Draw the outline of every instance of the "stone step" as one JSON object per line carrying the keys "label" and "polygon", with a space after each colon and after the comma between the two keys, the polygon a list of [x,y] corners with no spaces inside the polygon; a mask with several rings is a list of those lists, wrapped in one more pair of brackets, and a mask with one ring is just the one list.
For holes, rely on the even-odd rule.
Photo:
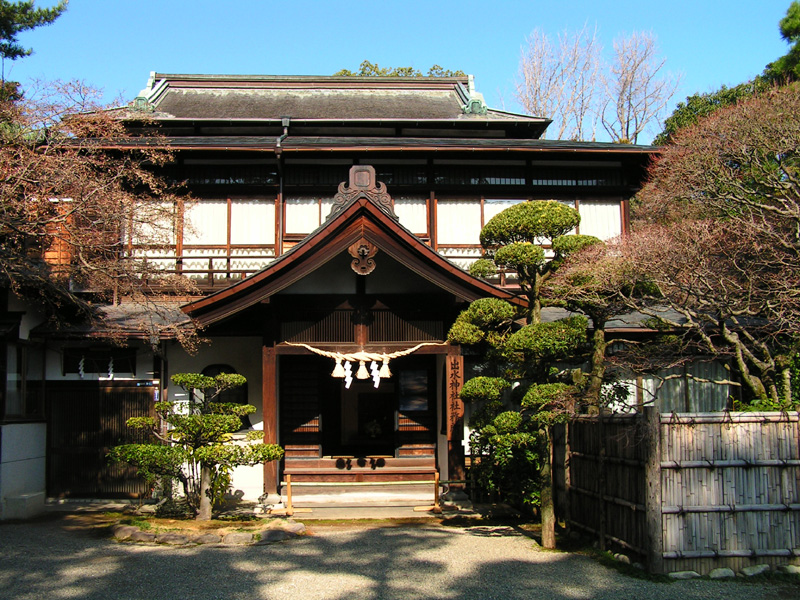
{"label": "stone step", "polygon": [[[292,486],[292,501],[294,506],[312,505],[357,506],[398,506],[428,504],[433,504],[434,496],[433,484],[394,485],[390,486],[377,484],[365,486]],[[283,486],[281,493],[283,502],[287,501],[287,486]]]}

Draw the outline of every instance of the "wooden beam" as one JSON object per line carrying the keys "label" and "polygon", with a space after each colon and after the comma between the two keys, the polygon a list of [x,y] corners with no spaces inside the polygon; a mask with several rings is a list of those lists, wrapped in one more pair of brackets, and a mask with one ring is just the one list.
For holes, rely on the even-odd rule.
{"label": "wooden beam", "polygon": [[[278,401],[277,378],[277,356],[274,347],[263,344],[262,349],[262,404],[264,443],[271,444],[278,444]],[[277,494],[279,480],[279,461],[271,461],[264,464],[264,493],[269,494]]]}

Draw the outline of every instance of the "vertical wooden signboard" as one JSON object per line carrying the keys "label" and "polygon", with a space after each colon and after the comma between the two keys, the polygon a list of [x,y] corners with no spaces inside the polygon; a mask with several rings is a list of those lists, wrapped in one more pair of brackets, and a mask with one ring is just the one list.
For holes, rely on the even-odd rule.
{"label": "vertical wooden signboard", "polygon": [[464,382],[464,361],[461,355],[452,352],[446,357],[447,363],[446,374],[447,382],[446,386],[447,400],[447,427],[449,479],[464,479],[465,475],[464,464],[463,429],[464,405],[459,395]]}

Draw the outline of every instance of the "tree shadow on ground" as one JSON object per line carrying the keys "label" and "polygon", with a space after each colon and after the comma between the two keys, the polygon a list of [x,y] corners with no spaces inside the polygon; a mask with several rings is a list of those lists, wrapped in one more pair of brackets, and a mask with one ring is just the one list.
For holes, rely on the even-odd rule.
{"label": "tree shadow on ground", "polygon": [[776,586],[767,586],[772,595],[762,596],[760,587],[702,581],[666,584],[630,579],[583,556],[537,550],[531,540],[518,528],[501,526],[449,528],[432,525],[351,529],[321,528],[313,535],[264,546],[210,546],[176,547],[119,543],[82,531],[67,531],[64,521],[0,525],[0,597],[15,600],[52,598],[209,600],[216,599],[371,600],[419,598],[528,600],[537,598],[559,600],[614,598],[706,598],[721,595],[730,600],[775,597]]}

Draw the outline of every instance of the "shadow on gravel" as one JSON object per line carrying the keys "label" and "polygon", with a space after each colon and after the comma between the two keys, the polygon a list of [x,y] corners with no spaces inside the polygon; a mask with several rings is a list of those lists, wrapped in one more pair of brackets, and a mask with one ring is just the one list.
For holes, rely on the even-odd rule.
{"label": "shadow on gravel", "polygon": [[[693,586],[661,584],[628,579],[581,556],[537,552],[522,532],[512,527],[480,526],[460,529],[431,526],[374,528],[325,532],[265,546],[219,547],[214,546],[174,547],[116,543],[88,530],[69,530],[67,521],[51,521],[0,525],[0,597],[10,600],[69,598],[92,600],[137,599],[201,600],[246,598],[312,600],[318,597],[333,600],[435,598],[449,599],[560,600],[607,598],[711,598],[724,588],[728,599],[739,597],[728,593],[737,587],[702,582]],[[741,585],[752,600],[763,597],[759,589]],[[773,586],[771,598],[780,597]]]}

